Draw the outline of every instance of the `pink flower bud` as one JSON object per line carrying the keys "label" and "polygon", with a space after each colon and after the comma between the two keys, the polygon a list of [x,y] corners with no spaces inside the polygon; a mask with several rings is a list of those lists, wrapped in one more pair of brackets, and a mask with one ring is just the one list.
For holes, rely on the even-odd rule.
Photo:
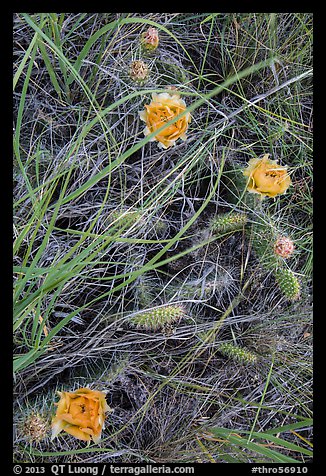
{"label": "pink flower bud", "polygon": [[274,252],[278,255],[285,259],[291,256],[292,255],[295,248],[293,241],[289,238],[284,236],[279,236],[281,237],[278,237],[274,245]]}
{"label": "pink flower bud", "polygon": [[158,31],[156,28],[150,27],[146,32],[142,33],[141,38],[141,43],[144,48],[150,50],[154,50],[158,47],[159,41]]}

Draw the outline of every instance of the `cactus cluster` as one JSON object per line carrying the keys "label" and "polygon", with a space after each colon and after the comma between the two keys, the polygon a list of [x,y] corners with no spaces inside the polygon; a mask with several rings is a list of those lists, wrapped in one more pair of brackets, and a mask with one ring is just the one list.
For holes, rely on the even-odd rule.
{"label": "cactus cluster", "polygon": [[172,304],[153,308],[149,310],[142,311],[130,317],[129,322],[138,329],[153,331],[163,330],[167,327],[172,325],[178,322],[185,314],[185,310],[183,306],[176,304]]}
{"label": "cactus cluster", "polygon": [[252,248],[262,267],[267,270],[272,272],[281,291],[288,300],[297,300],[300,296],[300,283],[294,272],[285,264],[285,260],[292,256],[295,249],[294,241],[288,236],[279,230],[270,217],[263,211],[261,201],[258,202],[255,194],[245,192],[246,187],[240,167],[230,171],[227,175],[227,185],[230,192],[229,201],[235,203],[242,201],[252,219],[252,223],[250,227],[245,227],[248,237],[252,244]]}
{"label": "cactus cluster", "polygon": [[[126,68],[123,75],[130,79],[135,85],[143,86],[149,79],[151,75],[152,66],[151,62],[147,63],[141,59],[133,59]],[[140,57],[148,57],[153,55],[158,46],[159,42],[158,30],[154,28],[149,28],[141,34],[139,38],[139,44],[141,48]]]}
{"label": "cactus cluster", "polygon": [[281,291],[288,300],[297,300],[300,296],[300,283],[293,271],[289,269],[285,262],[292,254],[294,250],[294,246],[293,242],[289,237],[280,235],[269,222],[263,224],[257,223],[251,227],[252,246],[255,253],[264,268],[272,272]]}
{"label": "cactus cluster", "polygon": [[248,364],[253,364],[257,362],[257,355],[256,355],[245,348],[240,347],[229,342],[224,342],[219,345],[218,350],[221,354],[229,358],[241,363]]}

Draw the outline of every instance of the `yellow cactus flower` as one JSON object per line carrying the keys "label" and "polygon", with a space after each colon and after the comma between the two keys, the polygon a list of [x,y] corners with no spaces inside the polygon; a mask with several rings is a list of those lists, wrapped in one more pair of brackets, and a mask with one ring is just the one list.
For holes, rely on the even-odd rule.
{"label": "yellow cactus flower", "polygon": [[265,196],[272,197],[285,193],[291,183],[290,177],[287,171],[287,167],[277,164],[277,160],[273,160],[269,159],[269,154],[265,154],[262,158],[256,158],[249,160],[248,167],[243,172],[244,176],[249,177],[247,188],[248,192],[258,193],[264,198]]}
{"label": "yellow cactus flower", "polygon": [[106,402],[105,393],[98,391],[94,391],[88,388],[81,388],[73,392],[57,392],[60,396],[59,402],[55,404],[57,407],[56,414],[52,421],[52,433],[51,440],[53,440],[62,430],[72,435],[76,438],[85,441],[90,441],[91,439],[97,444],[101,437],[101,433],[104,426],[105,413],[110,409]]}
{"label": "yellow cactus flower", "polygon": [[[172,94],[165,92],[160,94],[152,93],[152,103],[145,105],[145,109],[139,113],[140,118],[146,123],[146,127],[144,130],[145,137],[146,136],[162,127],[165,123],[171,120],[176,116],[185,111],[186,107],[185,101],[181,99],[179,94],[174,92]],[[186,140],[186,132],[191,121],[191,116],[189,112],[155,136],[152,141],[157,140],[160,147],[165,149],[175,144],[176,140],[179,138]]]}

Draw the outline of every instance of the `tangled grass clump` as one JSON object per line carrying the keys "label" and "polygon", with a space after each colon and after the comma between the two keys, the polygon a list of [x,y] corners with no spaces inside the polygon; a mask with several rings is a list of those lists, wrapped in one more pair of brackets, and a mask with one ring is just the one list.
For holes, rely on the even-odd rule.
{"label": "tangled grass clump", "polygon": [[[13,21],[14,51],[14,123],[14,268],[14,462],[19,463],[270,463],[308,463],[312,461],[312,71],[312,13],[15,13]],[[101,396],[101,408],[96,399],[88,406],[80,388]],[[57,391],[67,397],[56,418]],[[60,421],[59,432],[51,441],[51,423]],[[76,405],[71,405],[70,395],[78,395]]]}

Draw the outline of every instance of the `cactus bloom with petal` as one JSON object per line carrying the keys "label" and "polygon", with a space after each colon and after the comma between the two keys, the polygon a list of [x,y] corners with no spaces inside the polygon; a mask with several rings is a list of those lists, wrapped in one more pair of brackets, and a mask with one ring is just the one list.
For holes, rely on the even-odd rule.
{"label": "cactus bloom with petal", "polygon": [[57,392],[60,396],[59,402],[55,404],[57,407],[56,414],[52,421],[52,441],[62,430],[78,439],[85,441],[90,441],[91,439],[97,444],[101,437],[101,433],[104,426],[105,413],[109,410],[104,393],[99,391],[94,391],[88,388],[81,388],[73,392]]}
{"label": "cactus bloom with petal", "polygon": [[[187,106],[178,93],[173,92],[173,93],[164,92],[159,94],[153,93],[151,103],[145,105],[145,109],[139,113],[140,118],[147,124],[144,130],[145,137],[150,134],[161,128],[164,124],[185,111]],[[160,147],[165,149],[175,144],[176,140],[180,138],[186,141],[186,132],[191,121],[191,116],[189,112],[182,117],[178,119],[156,135],[152,140],[157,140]]]}
{"label": "cactus bloom with petal", "polygon": [[265,154],[262,158],[254,158],[249,161],[248,166],[243,172],[244,175],[248,177],[247,191],[260,194],[263,199],[265,196],[274,197],[285,192],[291,184],[291,180],[286,167],[278,164],[276,160],[269,159],[269,154]]}

